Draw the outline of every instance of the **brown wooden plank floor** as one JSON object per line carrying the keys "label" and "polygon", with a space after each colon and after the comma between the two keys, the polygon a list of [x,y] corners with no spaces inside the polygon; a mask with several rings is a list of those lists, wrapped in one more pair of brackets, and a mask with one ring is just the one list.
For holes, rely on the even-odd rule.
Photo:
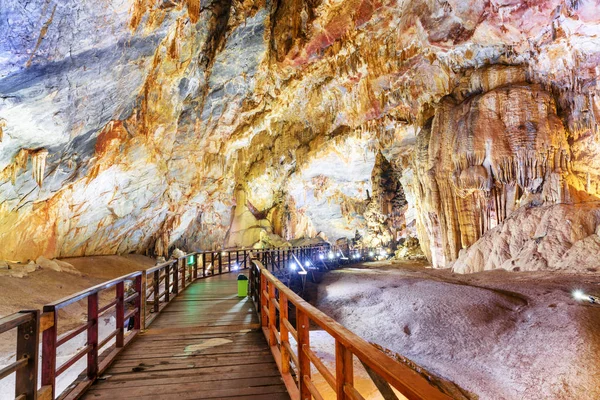
{"label": "brown wooden plank floor", "polygon": [[145,332],[137,337],[118,357],[108,370],[84,395],[84,399],[187,399],[290,399],[267,343],[260,329],[258,318],[251,301],[247,298],[238,299],[236,274],[225,274],[196,281],[168,305]]}

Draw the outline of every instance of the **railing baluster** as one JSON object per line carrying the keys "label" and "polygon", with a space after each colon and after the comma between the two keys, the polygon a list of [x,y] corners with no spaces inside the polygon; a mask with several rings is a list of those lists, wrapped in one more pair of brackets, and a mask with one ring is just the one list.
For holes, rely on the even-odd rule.
{"label": "railing baluster", "polygon": [[87,331],[87,345],[91,345],[91,349],[87,355],[87,376],[90,380],[94,380],[97,376],[98,372],[98,292],[88,295],[88,321],[90,324]]}
{"label": "railing baluster", "polygon": [[138,314],[136,317],[136,322],[139,325],[136,329],[146,330],[146,317],[147,293],[147,277],[145,273],[143,273],[136,278],[135,282],[138,287],[136,289],[138,296],[135,300],[136,306],[138,309]]}
{"label": "railing baluster", "polygon": [[138,275],[135,279],[134,284],[134,289],[138,296],[134,300],[134,307],[138,309],[134,317],[135,318],[134,323],[134,329],[139,330],[142,328],[142,316],[145,315],[141,312],[143,311],[142,306],[142,298],[145,299],[144,286],[146,286],[142,284],[142,275]]}
{"label": "railing baluster", "polygon": [[178,259],[178,269],[180,270],[181,274],[181,290],[182,292],[185,288],[186,283],[187,267],[187,257],[183,257]]}
{"label": "railing baluster", "polygon": [[311,374],[310,365],[310,360],[303,350],[304,344],[308,348],[310,348],[309,330],[309,319],[307,314],[298,308],[296,309],[298,341],[298,352],[297,350],[299,364],[298,367],[300,376],[299,380],[300,398],[302,400],[310,400],[311,396],[309,389],[304,378],[306,375],[310,381]]}
{"label": "railing baluster", "polygon": [[18,326],[17,333],[17,344],[16,359],[19,360],[26,358],[27,362],[26,366],[16,371],[15,384],[15,399],[22,395],[27,400],[32,400],[36,399],[37,386],[38,348],[39,320],[40,314],[39,310],[33,310],[29,311],[22,311],[19,313],[29,313],[33,315],[31,320]]}
{"label": "railing baluster", "polygon": [[219,274],[222,274],[222,253],[220,250],[218,253],[219,269]]}
{"label": "railing baluster", "polygon": [[194,257],[193,272],[193,280],[199,279],[198,278],[198,264],[199,260],[198,257],[198,253],[194,253]]}
{"label": "railing baluster", "polygon": [[277,330],[276,319],[276,308],[273,300],[276,298],[275,293],[275,287],[274,283],[268,282],[268,294],[269,326],[269,346],[277,346],[277,341],[275,331]]}
{"label": "railing baluster", "polygon": [[279,294],[280,314],[280,324],[281,356],[282,374],[286,374],[290,372],[290,356],[287,349],[287,345],[289,345],[289,332],[287,327],[284,321],[288,321],[288,301],[286,296],[281,290]]}
{"label": "railing baluster", "polygon": [[123,347],[124,343],[124,282],[119,282],[116,286],[116,295],[117,301],[115,310],[116,314],[116,328],[118,331],[116,337],[116,347],[119,348]]}
{"label": "railing baluster", "polygon": [[174,273],[173,278],[173,291],[176,296],[179,292],[179,260],[176,260],[174,264],[172,265]]}
{"label": "railing baluster", "polygon": [[160,270],[158,270],[153,273],[153,282],[154,294],[153,309],[154,313],[158,313],[160,308]]}
{"label": "railing baluster", "polygon": [[344,400],[349,399],[345,392],[344,387],[348,385],[353,388],[353,357],[352,352],[345,347],[339,340],[336,340],[336,392],[338,400]]}
{"label": "railing baluster", "polygon": [[167,265],[165,269],[165,303],[168,303],[170,300],[170,270],[172,265]]}
{"label": "railing baluster", "polygon": [[54,306],[44,306],[43,311],[44,313],[48,312],[52,313],[53,318],[53,322],[52,326],[44,331],[42,337],[42,386],[51,386],[51,398],[54,399],[55,395],[56,365],[56,352],[57,330],[57,320],[58,314]]}
{"label": "railing baluster", "polygon": [[261,308],[260,306],[261,318],[261,327],[268,327],[268,317],[265,308],[267,306],[268,298],[264,297],[264,293],[267,289],[267,279],[262,273],[260,276],[260,292],[259,294],[260,298],[260,302]]}

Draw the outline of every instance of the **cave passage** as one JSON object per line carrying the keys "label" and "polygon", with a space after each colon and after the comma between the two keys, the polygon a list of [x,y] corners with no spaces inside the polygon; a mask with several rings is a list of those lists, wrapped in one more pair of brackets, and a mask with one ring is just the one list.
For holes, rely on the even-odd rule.
{"label": "cave passage", "polygon": [[[75,380],[68,355],[85,357],[88,384],[97,379],[97,325],[107,343],[122,344],[123,316],[139,331],[146,302],[158,316],[186,284],[225,273],[238,274],[260,261],[284,285],[372,344],[390,361],[442,385],[453,398],[506,399],[599,399],[600,391],[597,329],[600,291],[600,0],[407,0],[107,0],[100,2],[69,0],[2,0],[0,22],[0,318],[8,331],[0,335],[0,393],[2,398],[30,387],[9,368],[13,359],[33,377],[38,373],[54,393],[41,392],[46,399]],[[390,398],[395,374],[368,369],[358,354],[351,356],[316,328],[311,356],[356,372],[357,387],[322,374],[315,384],[325,397],[356,398],[355,389],[365,398]],[[34,343],[16,345],[19,330],[34,329],[41,320],[46,347],[60,341],[65,351],[31,366]],[[53,302],[114,280],[110,296],[105,288],[60,310],[64,325],[53,324]],[[297,364],[297,373],[272,390],[296,383],[304,398],[308,388]],[[260,321],[274,317],[255,304]],[[50,372],[59,374],[60,384],[51,384]]]}

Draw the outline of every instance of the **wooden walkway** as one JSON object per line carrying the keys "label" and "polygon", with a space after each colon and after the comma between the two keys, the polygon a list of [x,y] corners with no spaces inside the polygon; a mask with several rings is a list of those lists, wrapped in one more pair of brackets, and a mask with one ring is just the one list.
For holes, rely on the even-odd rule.
{"label": "wooden walkway", "polygon": [[82,399],[175,399],[179,400],[194,399],[290,399],[272,354],[261,330],[257,315],[250,298],[237,298],[237,274],[224,274],[199,280],[193,283],[168,304],[146,331],[138,336],[115,360],[110,367],[84,395]]}

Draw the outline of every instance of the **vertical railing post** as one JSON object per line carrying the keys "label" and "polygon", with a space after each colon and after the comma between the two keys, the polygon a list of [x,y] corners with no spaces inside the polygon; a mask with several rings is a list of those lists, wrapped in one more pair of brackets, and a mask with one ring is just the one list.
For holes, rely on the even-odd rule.
{"label": "vertical railing post", "polygon": [[42,339],[42,386],[51,386],[51,398],[55,399],[56,360],[57,323],[58,313],[54,306],[44,306],[43,311],[44,313],[51,312],[53,316],[53,321],[52,326],[47,329],[43,332]]}
{"label": "vertical railing post", "polygon": [[268,318],[267,313],[265,309],[267,305],[268,298],[264,294],[267,289],[267,280],[264,274],[260,273],[260,300],[261,322],[261,327],[268,327]]}
{"label": "vertical railing post", "polygon": [[227,252],[228,264],[228,272],[231,272],[231,252],[229,251]]}
{"label": "vertical railing post", "polygon": [[179,267],[180,267],[179,263],[179,259],[177,259],[172,265],[174,273],[173,278],[173,291],[176,296],[179,292]]}
{"label": "vertical railing post", "polygon": [[139,316],[140,325],[139,329],[144,330],[146,329],[146,319],[147,295],[148,291],[147,282],[147,276],[145,272],[146,271],[142,271],[141,275],[135,278],[140,280],[140,290],[136,292],[139,293],[137,298],[139,306],[138,310]]}
{"label": "vertical railing post", "polygon": [[193,280],[199,279],[198,278],[198,255],[199,255],[198,253],[194,253],[194,263],[193,276]]}
{"label": "vertical railing post", "polygon": [[165,267],[165,303],[168,303],[170,300],[170,269],[172,264],[170,264]]}
{"label": "vertical railing post", "polygon": [[98,293],[93,293],[88,296],[88,318],[87,345],[92,347],[91,348],[87,355],[87,378],[94,381],[98,374]]}
{"label": "vertical railing post", "polygon": [[282,374],[290,373],[290,356],[288,352],[286,344],[289,345],[289,332],[287,327],[284,321],[288,321],[288,302],[287,297],[284,293],[280,291],[279,295],[280,321],[281,358]]}
{"label": "vertical railing post", "polygon": [[269,346],[277,346],[277,341],[275,331],[277,330],[276,317],[276,308],[275,303],[276,299],[275,288],[275,284],[272,282],[268,282],[268,299],[269,321]]}
{"label": "vertical railing post", "polygon": [[303,349],[305,345],[307,349],[310,349],[309,330],[309,319],[307,314],[299,308],[296,308],[298,342],[298,350],[297,350],[299,365],[299,378],[300,400],[311,400],[311,395],[305,380],[306,379],[310,380],[311,375],[310,364],[310,360]]}
{"label": "vertical railing post", "polygon": [[[254,268],[250,268],[248,275],[249,275],[249,294],[252,301],[254,301],[255,289],[255,285],[254,278],[255,280],[254,273]],[[257,304],[255,303],[254,303],[255,305]]]}
{"label": "vertical railing post", "polygon": [[154,313],[158,313],[160,308],[160,284],[159,286],[160,280],[160,270],[158,270],[154,272],[153,277],[154,299],[153,305],[153,309]]}
{"label": "vertical railing post", "polygon": [[145,324],[142,320],[144,317],[144,308],[143,304],[145,304],[145,286],[143,282],[146,273],[142,273],[136,277],[134,282],[135,290],[138,295],[134,300],[134,307],[138,309],[135,315],[134,325],[134,329],[139,330],[143,328]]}
{"label": "vertical railing post", "polygon": [[248,268],[247,261],[247,251],[245,250],[243,250],[243,257],[244,269],[247,269]]}
{"label": "vertical railing post", "polygon": [[350,350],[345,347],[339,340],[336,340],[336,389],[337,399],[345,400],[350,398],[345,393],[344,388],[346,385],[353,386],[353,356]]}
{"label": "vertical railing post", "polygon": [[40,310],[33,310],[31,311],[21,311],[20,313],[32,314],[32,318],[29,322],[19,325],[17,331],[17,344],[16,359],[20,360],[26,357],[27,361],[27,365],[16,372],[15,383],[15,399],[25,395],[25,400],[33,400],[37,398],[37,378],[38,354],[39,322]]}
{"label": "vertical railing post", "polygon": [[124,302],[124,282],[119,282],[116,286],[116,294],[117,302],[115,307],[116,317],[116,328],[118,331],[116,337],[116,347],[120,348],[124,346],[124,315],[125,311]]}
{"label": "vertical railing post", "polygon": [[220,250],[218,254],[219,268],[219,274],[222,274],[222,253]]}
{"label": "vertical railing post", "polygon": [[181,272],[181,290],[182,292],[185,288],[186,283],[187,267],[187,257],[183,257],[178,259],[178,266]]}

